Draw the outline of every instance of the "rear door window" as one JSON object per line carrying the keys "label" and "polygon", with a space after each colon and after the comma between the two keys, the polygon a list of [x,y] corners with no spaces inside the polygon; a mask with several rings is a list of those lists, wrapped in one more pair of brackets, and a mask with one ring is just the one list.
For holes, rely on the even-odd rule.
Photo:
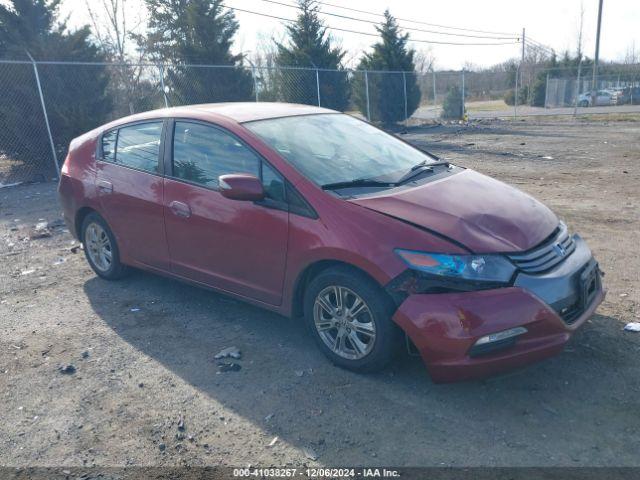
{"label": "rear door window", "polygon": [[[163,122],[151,122],[122,127],[118,130],[115,159],[115,163],[152,173],[159,173],[159,151]],[[103,138],[103,153],[104,151],[104,136]]]}
{"label": "rear door window", "polygon": [[177,178],[217,189],[219,175],[235,173],[247,173],[259,177],[261,158],[233,136],[219,129],[196,123],[177,121],[174,129],[173,152],[173,176]]}

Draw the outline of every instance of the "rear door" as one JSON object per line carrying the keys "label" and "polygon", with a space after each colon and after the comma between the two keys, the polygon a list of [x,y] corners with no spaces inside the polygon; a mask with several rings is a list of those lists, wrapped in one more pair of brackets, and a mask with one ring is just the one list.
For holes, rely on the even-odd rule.
{"label": "rear door", "polygon": [[161,149],[164,124],[163,120],[154,120],[125,125],[108,131],[103,134],[98,154],[96,183],[103,215],[117,238],[123,260],[129,262],[136,262],[165,270],[169,269],[169,258],[164,228],[163,189],[163,167]]}
{"label": "rear door", "polygon": [[[173,143],[167,146],[169,161],[165,162],[168,171],[165,179],[164,196],[166,231],[173,272],[181,276],[238,294],[277,306],[281,301],[287,249],[288,229],[288,213],[284,197],[284,178],[252,149],[228,131],[209,124],[190,121],[176,120],[171,129]],[[269,197],[263,202],[230,200],[222,196],[218,189],[218,176],[230,173],[248,173],[262,178]]]}

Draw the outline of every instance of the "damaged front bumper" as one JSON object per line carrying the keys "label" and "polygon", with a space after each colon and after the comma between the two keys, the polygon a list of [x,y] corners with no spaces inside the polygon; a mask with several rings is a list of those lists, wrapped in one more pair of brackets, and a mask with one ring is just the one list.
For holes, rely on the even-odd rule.
{"label": "damaged front bumper", "polygon": [[[481,291],[447,293],[413,294],[405,298],[392,318],[405,332],[418,350],[435,382],[454,382],[484,377],[527,365],[560,353],[572,335],[594,312],[605,296],[601,281],[601,273],[586,244],[576,235],[576,250],[562,263],[551,271],[540,275],[518,274],[513,286]],[[507,331],[506,337],[487,348],[478,348],[478,339]]]}

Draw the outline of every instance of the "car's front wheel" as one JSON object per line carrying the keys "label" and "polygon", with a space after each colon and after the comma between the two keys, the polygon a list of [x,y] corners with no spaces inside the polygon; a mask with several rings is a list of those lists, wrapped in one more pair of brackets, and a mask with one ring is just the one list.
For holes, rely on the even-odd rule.
{"label": "car's front wheel", "polygon": [[325,270],[311,281],[305,292],[304,309],[305,319],[314,338],[322,351],[334,364],[355,371],[377,371],[387,365],[392,358],[400,342],[400,329],[390,320],[394,308],[392,302],[375,282],[359,271],[346,267],[339,267]]}
{"label": "car's front wheel", "polygon": [[128,272],[127,266],[121,263],[118,246],[114,235],[105,220],[98,214],[94,212],[87,215],[82,223],[82,239],[85,255],[89,264],[97,275],[108,280],[116,280],[125,276]]}

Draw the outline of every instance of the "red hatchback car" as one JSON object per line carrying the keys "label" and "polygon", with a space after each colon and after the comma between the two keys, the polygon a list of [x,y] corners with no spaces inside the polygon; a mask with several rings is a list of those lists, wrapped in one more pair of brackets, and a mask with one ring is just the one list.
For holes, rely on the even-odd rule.
{"label": "red hatchback car", "polygon": [[337,365],[359,371],[373,371],[386,365],[406,336],[420,353],[434,381],[443,382],[476,378],[533,362],[560,352],[575,330],[591,316],[604,297],[599,268],[584,240],[570,232],[548,208],[523,192],[471,170],[443,161],[351,116],[312,106],[260,103],[230,103],[173,108],[143,113],[115,121],[73,140],[63,167],[59,193],[68,226],[83,244],[88,262],[98,275],[111,281],[123,276],[130,265],[212,288],[285,315],[303,316],[321,350]]}

